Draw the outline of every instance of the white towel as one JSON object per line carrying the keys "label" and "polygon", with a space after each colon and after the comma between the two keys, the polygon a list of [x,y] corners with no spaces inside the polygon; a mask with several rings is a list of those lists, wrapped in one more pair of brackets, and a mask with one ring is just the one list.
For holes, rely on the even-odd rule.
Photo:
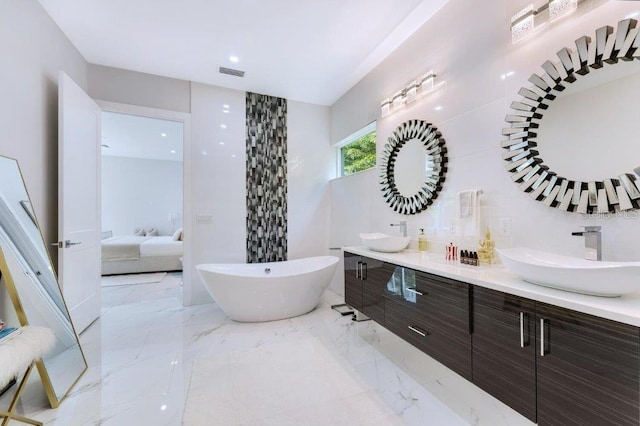
{"label": "white towel", "polygon": [[479,236],[481,232],[480,225],[481,225],[479,196],[482,192],[482,190],[476,189],[471,190],[461,191],[457,193],[456,202],[456,235],[464,237],[467,236]]}

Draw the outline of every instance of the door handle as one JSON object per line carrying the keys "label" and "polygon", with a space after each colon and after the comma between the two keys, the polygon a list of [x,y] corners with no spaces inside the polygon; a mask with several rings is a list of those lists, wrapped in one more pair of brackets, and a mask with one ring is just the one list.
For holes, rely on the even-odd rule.
{"label": "door handle", "polygon": [[60,241],[51,243],[52,246],[56,246],[59,248],[70,248],[68,247],[75,245],[79,245],[83,243],[79,242],[73,242],[70,240],[66,240],[64,241]]}
{"label": "door handle", "polygon": [[408,326],[409,329],[415,333],[423,337],[426,337],[429,333],[418,328],[419,327],[412,326]]}
{"label": "door handle", "polygon": [[359,268],[362,262],[360,261],[358,261],[356,265],[355,272],[355,277],[356,279],[360,279],[360,277]]}
{"label": "door handle", "polygon": [[520,312],[520,347],[523,348],[524,348],[524,313],[522,312]]}
{"label": "door handle", "polygon": [[545,321],[542,317],[540,320],[540,357],[544,357],[546,352],[545,349],[545,335],[544,331],[545,325]]}
{"label": "door handle", "polygon": [[420,296],[424,296],[424,293],[417,290],[415,288],[407,287],[406,290],[407,291],[415,294]]}

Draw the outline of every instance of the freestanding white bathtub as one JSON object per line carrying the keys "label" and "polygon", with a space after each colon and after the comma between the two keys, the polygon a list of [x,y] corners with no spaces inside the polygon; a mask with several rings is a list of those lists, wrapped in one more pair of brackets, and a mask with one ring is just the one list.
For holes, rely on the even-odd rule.
{"label": "freestanding white bathtub", "polygon": [[301,315],[311,311],[320,303],[320,298],[329,285],[337,267],[339,258],[334,256],[320,256],[316,257],[279,262],[248,264],[202,264],[195,266],[209,293],[218,305],[231,319],[241,322],[256,322],[277,320]]}

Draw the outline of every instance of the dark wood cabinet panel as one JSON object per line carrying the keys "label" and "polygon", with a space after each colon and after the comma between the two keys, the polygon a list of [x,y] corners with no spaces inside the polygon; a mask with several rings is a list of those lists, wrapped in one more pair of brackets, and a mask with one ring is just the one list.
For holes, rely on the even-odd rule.
{"label": "dark wood cabinet panel", "polygon": [[357,310],[362,310],[362,282],[359,276],[360,272],[360,267],[361,257],[350,253],[344,252],[344,265],[345,287],[345,303]]}
{"label": "dark wood cabinet panel", "polygon": [[385,262],[345,252],[344,255],[345,289],[345,303],[361,312],[380,323],[384,324],[384,306],[383,297],[386,285],[393,271],[393,267]]}
{"label": "dark wood cabinet panel", "polygon": [[363,288],[362,298],[363,302],[362,312],[368,317],[380,324],[385,326],[385,301],[383,296],[371,290],[365,285]]}
{"label": "dark wood cabinet panel", "polygon": [[638,327],[631,326],[549,305],[538,303],[536,328],[537,338],[537,369],[538,421],[540,425],[640,425],[639,403],[640,399],[640,336]]}
{"label": "dark wood cabinet panel", "polygon": [[[405,268],[398,267],[394,275],[395,280],[387,288],[387,299],[385,303],[385,324],[389,329],[462,376],[470,380],[472,375],[471,364],[471,339],[469,321],[469,285],[452,280],[442,279]],[[420,333],[427,334],[422,337]]]}
{"label": "dark wood cabinet panel", "polygon": [[536,365],[535,342],[535,302],[530,300],[500,292],[479,287],[473,287],[473,382],[478,386],[514,409],[532,421],[536,422]]}

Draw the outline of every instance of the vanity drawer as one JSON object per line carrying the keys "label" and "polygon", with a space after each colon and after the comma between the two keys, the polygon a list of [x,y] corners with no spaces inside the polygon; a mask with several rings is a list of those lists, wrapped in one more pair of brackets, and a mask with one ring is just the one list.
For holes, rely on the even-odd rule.
{"label": "vanity drawer", "polygon": [[407,310],[413,312],[426,320],[445,328],[450,328],[453,333],[469,335],[471,331],[470,326],[470,286],[465,283],[438,277],[416,271],[405,269],[403,279],[404,285],[390,286],[387,290],[387,296]]}
{"label": "vanity drawer", "polygon": [[451,313],[446,312],[446,306],[441,308],[447,314],[437,316],[425,315],[419,307],[414,306],[388,299],[385,302],[385,327],[416,347],[464,377],[470,380],[472,376],[471,361],[471,336],[466,328],[462,328],[450,322]]}

